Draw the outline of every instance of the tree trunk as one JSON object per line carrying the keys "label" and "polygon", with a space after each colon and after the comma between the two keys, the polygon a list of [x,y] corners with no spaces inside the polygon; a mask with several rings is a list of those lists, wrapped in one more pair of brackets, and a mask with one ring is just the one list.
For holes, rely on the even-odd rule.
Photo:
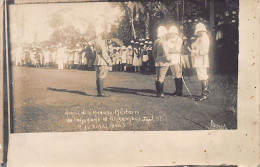
{"label": "tree trunk", "polygon": [[210,62],[211,70],[213,73],[215,70],[214,64],[215,56],[215,18],[214,20],[215,15],[214,12],[215,14],[214,8],[215,10],[214,4],[214,0],[209,0],[209,16],[211,35],[210,33],[211,37],[211,46],[210,51],[211,49],[210,56],[211,54],[210,58]]}
{"label": "tree trunk", "polygon": [[178,2],[180,1],[177,0],[176,3],[176,7],[177,19],[178,25],[179,23],[179,3]]}
{"label": "tree trunk", "polygon": [[149,27],[150,17],[149,13],[146,14],[145,25],[145,35],[146,39],[150,39],[149,34]]}
{"label": "tree trunk", "polygon": [[134,25],[134,21],[133,14],[131,16],[131,22],[133,34],[133,35],[136,40],[136,34]]}

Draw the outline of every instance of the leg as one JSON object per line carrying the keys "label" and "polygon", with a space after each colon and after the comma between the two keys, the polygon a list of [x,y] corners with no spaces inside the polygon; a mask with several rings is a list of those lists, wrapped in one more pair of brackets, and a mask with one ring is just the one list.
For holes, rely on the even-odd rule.
{"label": "leg", "polygon": [[165,97],[163,92],[164,86],[164,80],[169,67],[170,66],[162,66],[160,67],[156,67],[156,79],[155,83],[157,95],[157,97],[162,98],[164,98]]}
{"label": "leg", "polygon": [[200,101],[208,99],[209,93],[210,93],[209,89],[208,78],[207,69],[202,67],[200,68],[196,68],[197,73],[198,75],[198,79],[201,81],[202,93],[201,97],[198,99],[196,100]]}
{"label": "leg", "polygon": [[170,67],[172,74],[172,76],[175,81],[175,85],[176,89],[174,93],[173,92],[173,96],[182,96],[183,83],[182,80],[182,68],[180,64],[176,64],[171,66]]}
{"label": "leg", "polygon": [[100,66],[97,66],[95,67],[96,71],[96,77],[97,79],[96,78],[97,93],[98,91],[97,96],[100,97],[109,97],[109,95],[104,94],[103,91],[104,80],[108,72],[108,67],[104,65]]}

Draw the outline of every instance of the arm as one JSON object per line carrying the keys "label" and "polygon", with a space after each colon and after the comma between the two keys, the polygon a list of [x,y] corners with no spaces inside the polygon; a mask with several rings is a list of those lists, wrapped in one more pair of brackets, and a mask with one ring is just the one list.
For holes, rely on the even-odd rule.
{"label": "arm", "polygon": [[180,53],[182,49],[182,46],[183,42],[181,38],[178,38],[176,45],[176,50],[174,50],[178,53]]}
{"label": "arm", "polygon": [[102,43],[100,47],[101,47],[102,56],[106,63],[110,66],[112,65],[112,63],[107,51],[107,49],[105,45],[105,41],[102,41]]}
{"label": "arm", "polygon": [[154,59],[156,59],[157,55],[157,41],[155,41],[154,46],[152,50],[152,54]]}
{"label": "arm", "polygon": [[199,42],[201,42],[199,46],[199,55],[204,56],[202,55],[207,55],[209,51],[210,42],[208,37],[206,36],[204,37],[203,37],[201,41]]}

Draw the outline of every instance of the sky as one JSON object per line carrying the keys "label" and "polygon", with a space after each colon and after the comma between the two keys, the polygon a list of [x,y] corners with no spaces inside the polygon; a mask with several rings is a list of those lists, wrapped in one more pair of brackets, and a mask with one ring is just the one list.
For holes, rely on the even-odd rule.
{"label": "sky", "polygon": [[112,7],[111,3],[105,2],[89,2],[87,3],[73,3],[51,4],[42,4],[10,5],[10,31],[11,43],[19,44],[24,42],[28,43],[32,43],[35,39],[39,42],[46,40],[48,40],[50,36],[54,30],[48,23],[51,14],[59,13],[64,17],[64,22],[65,26],[72,25],[83,33],[87,30],[87,26],[89,22],[93,22],[96,29],[100,29],[101,25],[105,20],[110,24],[114,24],[116,20],[120,19],[123,15],[123,14],[118,7]]}

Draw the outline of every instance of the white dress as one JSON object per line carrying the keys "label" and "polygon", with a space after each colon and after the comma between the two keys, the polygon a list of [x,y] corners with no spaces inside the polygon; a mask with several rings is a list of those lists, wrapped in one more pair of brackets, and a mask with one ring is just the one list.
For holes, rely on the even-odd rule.
{"label": "white dress", "polygon": [[[138,51],[135,47],[134,49],[134,53],[133,62],[133,66],[140,66],[140,61],[137,54],[138,52]],[[141,59],[141,58],[140,57],[140,59]]]}

